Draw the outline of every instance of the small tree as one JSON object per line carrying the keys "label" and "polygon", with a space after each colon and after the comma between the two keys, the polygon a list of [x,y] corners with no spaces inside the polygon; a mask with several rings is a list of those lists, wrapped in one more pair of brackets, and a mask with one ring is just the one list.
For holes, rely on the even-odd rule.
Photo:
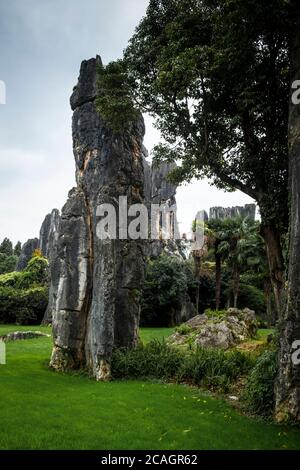
{"label": "small tree", "polygon": [[220,306],[221,294],[221,284],[222,258],[222,254],[219,249],[220,244],[222,240],[222,220],[218,219],[212,219],[207,222],[207,234],[208,246],[212,246],[214,254],[215,262],[215,271],[216,293],[216,310],[219,310]]}
{"label": "small tree", "polygon": [[14,249],[14,255],[19,257],[21,254],[22,246],[20,241],[18,241],[15,246]]}
{"label": "small tree", "polygon": [[1,253],[7,256],[13,256],[13,246],[11,241],[6,236],[0,245],[0,253]]}
{"label": "small tree", "polygon": [[218,247],[218,251],[226,261],[231,272],[232,278],[233,306],[237,308],[239,290],[240,288],[240,277],[243,270],[248,267],[248,263],[256,250],[258,245],[258,231],[259,225],[254,221],[248,218],[244,218],[236,217],[222,220],[222,227],[219,234],[221,241]]}
{"label": "small tree", "polygon": [[[288,38],[290,27],[286,0],[273,0],[259,3],[255,0],[150,0],[147,13],[138,26],[125,52],[122,78],[126,67],[128,78],[125,85],[131,84],[130,97],[134,96],[135,105],[154,116],[164,140],[156,149],[157,160],[181,161],[181,165],[173,173],[173,179],[179,183],[193,178],[210,177],[215,185],[226,190],[240,190],[257,201],[262,218],[261,230],[266,246],[270,272],[278,312],[280,311],[284,272],[281,237],[287,230],[288,220],[287,199],[288,169],[287,134],[288,110]],[[115,69],[111,79],[109,65],[106,79],[112,86],[106,89],[108,95],[98,109],[108,117],[122,115],[123,99],[120,108],[113,95],[119,88],[114,86]]]}
{"label": "small tree", "polygon": [[3,274],[8,273],[14,271],[18,258],[19,257],[13,256],[8,256],[2,253],[0,253],[0,274]]}

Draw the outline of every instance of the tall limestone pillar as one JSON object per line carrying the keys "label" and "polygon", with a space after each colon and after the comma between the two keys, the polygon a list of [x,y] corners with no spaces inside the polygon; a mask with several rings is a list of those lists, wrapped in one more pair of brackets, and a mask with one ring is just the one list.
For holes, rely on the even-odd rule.
{"label": "tall limestone pillar", "polygon": [[[82,62],[78,82],[71,97],[71,105],[73,112],[72,132],[77,184],[71,191],[62,212],[57,248],[57,256],[52,269],[51,281],[55,304],[53,316],[53,329],[54,345],[50,365],[57,370],[87,368],[97,380],[105,380],[110,378],[110,358],[114,346],[134,347],[137,343],[140,306],[140,295],[144,274],[144,261],[143,244],[142,240],[119,239],[119,230],[118,208],[119,196],[127,196],[128,205],[144,202],[144,185],[142,143],[145,129],[142,116],[127,130],[121,133],[114,133],[105,123],[97,111],[95,102],[97,93],[97,65],[102,62],[98,55],[97,58]],[[98,210],[105,204],[110,204],[117,209],[116,230],[116,239],[99,237],[99,222],[104,212]]]}

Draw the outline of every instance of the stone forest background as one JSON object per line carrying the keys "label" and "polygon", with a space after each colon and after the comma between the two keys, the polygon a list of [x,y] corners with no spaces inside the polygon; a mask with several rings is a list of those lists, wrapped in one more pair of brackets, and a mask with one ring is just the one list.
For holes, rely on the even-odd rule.
{"label": "stone forest background", "polygon": [[[252,0],[150,0],[146,15],[140,21],[121,58],[104,65],[99,55],[82,61],[77,83],[71,94],[73,152],[75,161],[76,186],[70,190],[65,205],[47,214],[36,237],[15,245],[6,237],[0,244],[0,388],[1,404],[0,449],[300,449],[300,207],[300,4],[296,0],[260,2]],[[238,190],[251,197],[254,203],[232,207],[211,207],[208,214],[194,201],[195,218],[190,221],[190,233],[178,234],[176,195],[179,184],[209,176],[212,185],[230,192]],[[143,141],[145,130],[143,113],[150,113],[163,137],[154,149],[152,162]],[[111,208],[120,211],[123,196],[130,207],[124,224],[119,212],[110,228],[108,217]],[[199,230],[202,235],[201,247],[194,245]],[[99,222],[105,228],[105,237],[99,235]],[[140,217],[145,207],[147,225]],[[136,237],[127,236],[134,225]],[[154,226],[156,237],[147,236]],[[161,208],[154,215],[153,206]]]}

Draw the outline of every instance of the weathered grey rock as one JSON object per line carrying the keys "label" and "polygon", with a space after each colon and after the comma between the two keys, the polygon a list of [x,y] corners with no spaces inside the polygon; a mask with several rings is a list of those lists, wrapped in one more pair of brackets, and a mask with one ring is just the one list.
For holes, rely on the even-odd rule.
{"label": "weathered grey rock", "polygon": [[128,205],[144,202],[144,171],[142,142],[145,130],[142,116],[128,130],[117,134],[112,132],[97,112],[95,104],[97,76],[97,66],[100,62],[100,57],[82,62],[78,83],[71,98],[71,106],[74,111],[72,128],[77,187],[72,190],[62,212],[57,248],[57,257],[51,269],[51,279],[53,300],[53,328],[54,346],[50,366],[61,370],[72,368],[86,367],[97,380],[105,380],[110,378],[110,357],[114,346],[134,347],[137,343],[140,306],[140,294],[144,276],[144,261],[143,244],[140,240],[100,239],[97,226],[101,219],[97,214],[97,207],[102,204],[111,204],[117,208],[119,196],[127,196]]}
{"label": "weathered grey rock", "polygon": [[151,171],[151,198],[153,203],[160,204],[168,202],[170,206],[171,205],[176,203],[175,197],[177,189],[177,187],[169,181],[167,177],[170,172],[176,168],[176,163],[163,163],[158,166],[152,166]]}
{"label": "weathered grey rock", "polygon": [[144,179],[144,192],[145,204],[147,205],[148,209],[150,209],[152,198],[152,173],[151,166],[147,160],[147,159],[149,155],[147,149],[143,146],[142,151],[143,149],[143,159]]}
{"label": "weathered grey rock", "polygon": [[42,255],[46,257],[50,263],[58,238],[59,227],[60,221],[60,215],[58,209],[53,209],[51,213],[46,215],[41,227],[39,237],[39,247],[42,253]]}
{"label": "weathered grey rock", "polygon": [[[50,274],[52,266],[55,262],[57,250],[57,245],[60,222],[60,215],[58,209],[53,209],[51,213],[46,215],[41,227],[40,230],[37,249],[38,247],[41,251],[43,256],[47,258],[49,262],[49,274]],[[42,324],[50,324],[52,320],[52,316],[54,305],[55,292],[53,290],[53,285],[51,284],[50,288],[50,292],[48,305],[43,319]]]}
{"label": "weathered grey rock", "polygon": [[56,245],[58,237],[60,218],[59,212],[57,209],[53,209],[51,213],[46,216],[42,224],[39,235],[39,238],[30,239],[22,246],[22,250],[16,266],[16,270],[19,271],[25,269],[32,256],[33,252],[37,249],[40,249],[43,255],[48,258],[50,266],[53,254],[56,249]]}
{"label": "weathered grey rock", "polygon": [[31,239],[27,240],[22,247],[22,250],[16,266],[16,271],[21,271],[26,268],[26,267],[32,256],[34,251],[38,248],[39,244],[39,242],[38,238],[33,238],[35,239]]}
{"label": "weathered grey rock", "polygon": [[182,303],[179,309],[178,308],[178,313],[176,317],[175,318],[175,324],[177,325],[187,321],[191,319],[197,315],[197,311],[195,306],[189,298],[186,298]]}
{"label": "weathered grey rock", "polygon": [[80,106],[85,103],[94,101],[97,95],[97,88],[96,86],[97,76],[95,72],[95,67],[102,65],[101,57],[97,54],[96,59],[90,60],[84,60],[81,64],[79,76],[77,85],[73,88],[73,92],[70,99],[70,103],[72,111],[73,111]]}
{"label": "weathered grey rock", "polygon": [[223,208],[225,207],[214,207],[210,208],[209,215],[209,219],[222,219],[235,217],[239,216],[244,218],[248,217],[254,220],[255,218],[256,209],[256,205],[254,204],[247,204],[244,206],[238,206]]}
{"label": "weathered grey rock", "polygon": [[181,326],[179,330],[169,337],[168,341],[172,344],[178,345],[189,344],[196,346],[226,349],[232,348],[247,339],[254,338],[257,332],[257,323],[255,319],[255,312],[248,309],[241,310],[235,309],[229,309],[224,316],[217,316],[208,317],[205,315],[198,315],[192,318]]}
{"label": "weathered grey rock", "polygon": [[185,324],[193,329],[195,329],[202,326],[203,324],[207,322],[208,318],[205,314],[200,314],[202,315],[197,315],[185,322]]}
{"label": "weathered grey rock", "polygon": [[[176,196],[177,186],[169,182],[168,175],[177,165],[173,163],[163,163],[158,166],[150,166],[146,159],[148,154],[145,148],[143,161],[144,167],[144,178],[145,198],[149,211],[149,228],[151,223],[157,227],[157,237],[149,240],[147,247],[147,255],[152,258],[156,258],[163,252],[173,256],[184,257],[184,252],[179,235],[179,229],[177,220],[176,203]],[[154,212],[151,213],[151,204],[160,205],[162,214],[163,210],[167,215],[169,222],[163,231],[162,225],[162,215],[158,215],[154,218]]]}

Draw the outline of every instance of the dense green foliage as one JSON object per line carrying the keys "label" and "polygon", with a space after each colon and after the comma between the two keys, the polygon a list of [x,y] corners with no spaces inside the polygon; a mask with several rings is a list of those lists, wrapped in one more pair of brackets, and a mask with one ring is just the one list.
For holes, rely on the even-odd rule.
{"label": "dense green foliage", "polygon": [[276,317],[272,292],[271,282],[264,242],[260,234],[260,225],[258,221],[254,221],[248,218],[235,217],[222,220],[210,219],[207,223],[206,231],[207,243],[209,249],[204,261],[214,260],[214,267],[216,279],[216,308],[223,308],[236,302],[237,309],[247,307],[255,311],[257,315],[269,324],[273,324]]}
{"label": "dense green foliage", "polygon": [[274,410],[275,400],[274,383],[278,370],[278,352],[270,350],[265,352],[257,361],[257,362],[250,374],[243,394],[243,398],[246,403],[246,407],[249,412],[268,418],[272,417]]}
{"label": "dense green foliage", "polygon": [[12,271],[15,269],[18,258],[18,257],[14,255],[8,256],[2,253],[0,253],[0,275],[4,273],[7,273]]}
{"label": "dense green foliage", "polygon": [[[257,4],[256,0],[150,0],[146,15],[139,24],[125,51],[122,68],[122,77],[127,70],[127,80],[131,101],[136,103],[140,108],[153,114],[165,141],[156,148],[158,159],[181,160],[181,166],[173,175],[178,182],[193,177],[211,176],[215,184],[223,188],[239,189],[257,200],[261,210],[263,220],[276,226],[287,227],[287,125],[289,92],[287,40],[289,27],[287,6],[285,0],[274,0]],[[102,109],[107,115],[122,116],[123,100],[120,108],[111,88]],[[115,76],[115,65],[109,65],[113,69],[112,82]]]}
{"label": "dense green foliage", "polygon": [[[289,69],[288,42],[291,25],[288,2],[284,0],[273,0],[258,3],[254,0],[150,0],[146,15],[139,24],[124,53],[121,76],[127,75],[128,95],[134,106],[153,115],[163,140],[155,149],[156,161],[179,162],[178,166],[172,171],[171,178],[178,183],[196,178],[208,177],[213,184],[226,190],[240,190],[255,200],[259,206],[262,222],[261,233],[268,248],[267,253],[277,314],[280,314],[285,269],[282,246],[282,241],[288,230],[288,148],[287,144],[289,88]],[[123,99],[120,107],[112,89],[106,89],[107,95],[100,111],[106,115],[122,118]],[[115,80],[115,67],[113,62],[107,69],[106,81],[110,81],[109,67],[113,69],[111,81]],[[219,309],[219,295],[215,301]],[[270,302],[268,298],[268,309],[270,317]]]}
{"label": "dense green foliage", "polygon": [[189,279],[184,269],[184,264],[179,258],[162,255],[155,260],[149,260],[147,266],[147,271],[142,300],[141,323],[142,326],[169,326],[175,311],[180,308],[187,295]]}
{"label": "dense green foliage", "polygon": [[19,241],[18,241],[14,248],[14,255],[18,257],[20,256],[22,248],[21,242]]}
{"label": "dense green foliage", "polygon": [[97,106],[102,116],[115,132],[121,131],[127,129],[130,124],[137,120],[140,113],[133,107],[132,90],[123,60],[118,61],[112,62],[105,67],[103,65],[99,65],[98,71],[99,75],[98,80],[98,87]]}
{"label": "dense green foliage", "polygon": [[229,389],[230,384],[239,377],[245,375],[253,366],[253,362],[251,358],[242,353],[237,351],[225,352],[223,350],[199,348],[196,351],[187,353],[170,346],[163,342],[162,343],[154,341],[146,345],[141,345],[137,348],[133,350],[120,349],[113,352],[112,369],[114,377],[129,378],[153,378],[188,383],[226,391]]}
{"label": "dense green foliage", "polygon": [[0,275],[0,321],[3,323],[14,323],[21,324],[40,323],[42,319],[48,303],[48,263],[46,259],[41,257],[32,257],[24,271],[20,272],[13,272]]}
{"label": "dense green foliage", "polygon": [[0,253],[2,253],[8,256],[12,256],[14,254],[12,242],[6,237],[2,242],[0,245]]}
{"label": "dense green foliage", "polygon": [[25,289],[31,287],[36,287],[42,285],[46,285],[48,280],[48,262],[45,258],[38,256],[32,258],[29,262],[27,266],[24,271],[18,272],[11,272],[0,276],[0,286],[7,287],[12,287],[16,289]]}
{"label": "dense green foliage", "polygon": [[6,273],[10,272],[14,270],[19,256],[20,256],[21,250],[21,244],[19,241],[14,248],[12,243],[8,238],[4,238],[4,239],[0,245],[0,275],[4,273]]}
{"label": "dense green foliage", "polygon": [[247,307],[255,311],[256,315],[260,317],[266,321],[266,305],[265,298],[264,294],[262,290],[252,285],[241,283],[239,289],[239,296],[237,306],[239,308],[243,308]]}
{"label": "dense green foliage", "polygon": [[[170,326],[176,324],[176,315],[181,308],[184,302],[191,302],[195,303],[196,287],[198,280],[195,279],[193,263],[189,260],[185,261],[174,256],[170,256],[163,254],[156,259],[148,261],[145,284],[143,291],[141,315],[141,326]],[[207,273],[203,273],[200,279],[200,293],[199,312],[212,305],[214,300],[214,282]]]}

